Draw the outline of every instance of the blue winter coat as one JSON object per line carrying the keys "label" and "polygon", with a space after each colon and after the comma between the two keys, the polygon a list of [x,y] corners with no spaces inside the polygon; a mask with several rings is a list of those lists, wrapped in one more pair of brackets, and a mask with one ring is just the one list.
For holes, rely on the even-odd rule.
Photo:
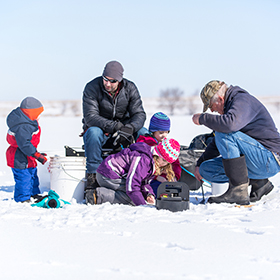
{"label": "blue winter coat", "polygon": [[12,168],[23,169],[37,166],[36,159],[32,156],[36,151],[36,149],[40,141],[41,130],[37,120],[32,120],[24,114],[20,108],[18,107],[9,114],[7,118],[7,124],[9,128],[7,135],[7,140],[10,145],[6,152],[7,165]]}
{"label": "blue winter coat", "polygon": [[140,142],[133,144],[116,154],[111,155],[104,160],[100,165],[97,170],[97,172],[106,177],[111,179],[126,178],[126,192],[136,206],[146,204],[145,200],[148,194],[155,195],[149,183],[153,179],[154,163],[152,151],[150,151],[154,148],[149,146],[145,143]]}
{"label": "blue winter coat", "polygon": [[[276,153],[280,153],[280,135],[271,116],[265,107],[260,101],[243,89],[237,86],[230,86],[225,95],[224,114],[220,115],[206,113],[201,115],[199,119],[199,123],[206,126],[215,131],[225,133],[230,133],[240,131],[260,142],[263,146],[272,152]],[[207,146],[206,150],[197,163],[198,167],[203,161],[219,156],[219,152],[216,146],[215,139]]]}

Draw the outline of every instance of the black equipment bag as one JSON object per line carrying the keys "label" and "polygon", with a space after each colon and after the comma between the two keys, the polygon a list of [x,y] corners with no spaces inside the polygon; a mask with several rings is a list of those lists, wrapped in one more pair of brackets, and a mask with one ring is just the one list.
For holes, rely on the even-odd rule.
{"label": "black equipment bag", "polygon": [[187,183],[191,191],[192,190],[197,190],[201,187],[202,183],[203,182],[199,182],[194,176],[194,174],[196,163],[197,161],[204,151],[205,150],[191,150],[189,149],[185,146],[181,146],[179,157],[179,161],[182,168],[181,177],[180,176],[179,182],[183,182]]}
{"label": "black equipment bag", "polygon": [[187,184],[183,182],[164,182],[159,185],[157,192],[156,207],[158,210],[163,209],[169,210],[173,212],[181,211],[189,209],[189,188]]}
{"label": "black equipment bag", "polygon": [[181,177],[178,182],[184,182],[188,184],[190,190],[197,190],[201,187],[202,183],[197,180],[194,175],[197,160],[198,160],[205,150],[207,146],[212,140],[214,136],[214,135],[213,131],[212,133],[199,135],[194,138],[193,139],[188,147],[186,146],[181,146],[179,157],[179,161],[181,165],[182,169]]}

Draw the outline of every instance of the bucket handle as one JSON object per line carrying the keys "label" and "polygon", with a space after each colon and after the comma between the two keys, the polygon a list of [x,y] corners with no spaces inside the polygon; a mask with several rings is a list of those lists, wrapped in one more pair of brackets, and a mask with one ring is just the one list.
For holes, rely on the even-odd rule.
{"label": "bucket handle", "polygon": [[65,173],[66,174],[70,177],[78,181],[81,181],[86,182],[86,180],[84,177],[82,180],[75,177],[69,174],[65,169],[61,163],[60,165],[62,169]]}

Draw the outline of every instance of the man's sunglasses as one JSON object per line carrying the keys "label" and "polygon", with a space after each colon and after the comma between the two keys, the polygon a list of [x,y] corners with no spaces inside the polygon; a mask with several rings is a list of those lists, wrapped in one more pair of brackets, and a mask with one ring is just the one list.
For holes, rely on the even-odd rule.
{"label": "man's sunglasses", "polygon": [[104,80],[104,81],[112,83],[115,83],[119,81],[115,79],[109,79],[104,76],[102,76]]}

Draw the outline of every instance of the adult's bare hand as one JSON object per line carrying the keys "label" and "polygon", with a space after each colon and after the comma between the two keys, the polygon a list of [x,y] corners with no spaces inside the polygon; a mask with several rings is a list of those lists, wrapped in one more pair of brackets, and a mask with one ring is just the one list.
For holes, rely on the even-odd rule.
{"label": "adult's bare hand", "polygon": [[194,114],[192,118],[192,121],[195,123],[193,124],[200,125],[199,120],[199,116],[200,118],[201,113],[196,113],[198,114]]}
{"label": "adult's bare hand", "polygon": [[202,181],[203,177],[202,177],[199,172],[199,168],[197,165],[195,168],[195,172],[194,173],[195,177],[198,181]]}

